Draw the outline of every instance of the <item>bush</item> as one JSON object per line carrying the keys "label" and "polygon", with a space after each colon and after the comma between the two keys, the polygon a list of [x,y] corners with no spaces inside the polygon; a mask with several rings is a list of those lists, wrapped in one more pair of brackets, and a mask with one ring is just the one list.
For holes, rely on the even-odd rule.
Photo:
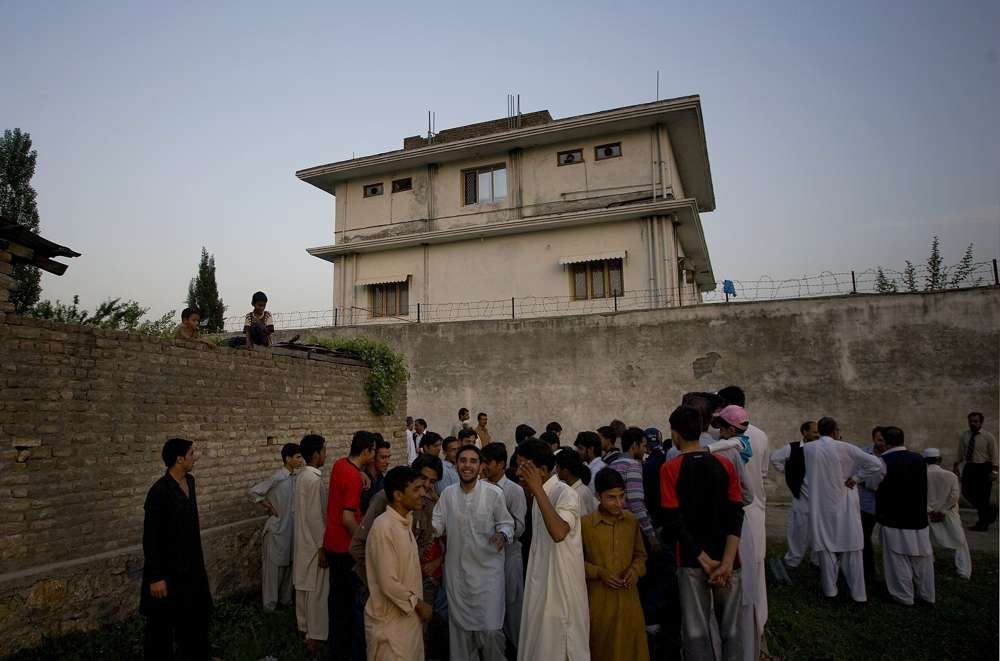
{"label": "bush", "polygon": [[405,385],[409,378],[404,357],[385,343],[366,336],[329,338],[318,339],[314,336],[308,339],[308,344],[316,344],[325,348],[342,351],[368,363],[370,369],[365,388],[371,410],[378,415],[390,415],[395,412],[396,402],[395,393],[398,386]]}

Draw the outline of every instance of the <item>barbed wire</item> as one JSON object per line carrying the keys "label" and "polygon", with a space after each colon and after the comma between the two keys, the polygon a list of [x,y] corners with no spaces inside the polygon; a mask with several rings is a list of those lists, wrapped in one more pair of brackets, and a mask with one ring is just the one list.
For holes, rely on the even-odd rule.
{"label": "barbed wire", "polygon": [[[690,292],[660,289],[628,290],[603,298],[577,299],[571,296],[533,296],[488,300],[407,305],[406,313],[384,316],[375,315],[366,307],[348,306],[331,309],[271,313],[275,328],[284,330],[391,323],[412,323],[469,320],[514,319],[638,310],[699,304],[723,304],[727,302],[796,299],[828,296],[956,289],[998,284],[994,261],[944,266],[934,271],[925,265],[915,266],[909,272],[877,268],[863,271],[827,272],[795,278],[776,279],[766,276],[756,280],[722,280],[714,291],[702,292],[700,301]],[[242,332],[245,315],[225,318],[225,332]]]}

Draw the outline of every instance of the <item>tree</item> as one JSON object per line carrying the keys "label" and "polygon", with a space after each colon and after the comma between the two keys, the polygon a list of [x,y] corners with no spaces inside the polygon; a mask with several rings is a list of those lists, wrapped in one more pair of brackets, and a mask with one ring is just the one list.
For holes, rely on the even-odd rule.
{"label": "tree", "polygon": [[55,304],[48,300],[41,301],[27,311],[26,315],[66,324],[90,325],[108,329],[119,330],[145,335],[168,336],[174,329],[174,309],[155,320],[142,320],[148,310],[135,301],[130,300],[122,302],[120,298],[108,299],[99,305],[92,314],[79,308],[79,296],[76,295],[69,306],[56,299]]}
{"label": "tree", "polygon": [[906,264],[903,275],[903,284],[906,290],[910,292],[914,292],[918,291],[916,280],[916,270],[914,265],[907,259],[904,264]]}
{"label": "tree", "polygon": [[224,330],[224,316],[226,307],[219,295],[216,280],[216,271],[214,255],[210,255],[203,246],[197,276],[190,281],[186,303],[188,307],[198,308],[201,313],[202,325],[207,332],[217,332]]}
{"label": "tree", "polygon": [[948,284],[949,288],[958,288],[964,286],[978,286],[982,284],[982,277],[972,278],[975,269],[975,265],[973,261],[973,244],[970,243],[965,252],[961,260],[952,273],[951,278]]}
{"label": "tree", "polygon": [[[39,230],[39,219],[36,201],[36,193],[30,183],[35,171],[37,152],[33,149],[30,135],[17,128],[5,130],[0,145],[0,217],[10,220],[35,232]],[[41,291],[40,281],[41,273],[37,267],[24,264],[14,264],[12,275],[17,284],[10,294],[10,302],[14,305],[16,313],[23,314],[39,300]]]}
{"label": "tree", "polygon": [[942,265],[942,260],[940,252],[939,238],[936,234],[932,240],[931,251],[927,261],[927,272],[924,279],[924,291],[930,291],[939,290],[945,288],[945,274]]}
{"label": "tree", "polygon": [[895,280],[887,277],[883,271],[882,267],[878,267],[876,281],[876,291],[879,293],[897,293],[897,286]]}

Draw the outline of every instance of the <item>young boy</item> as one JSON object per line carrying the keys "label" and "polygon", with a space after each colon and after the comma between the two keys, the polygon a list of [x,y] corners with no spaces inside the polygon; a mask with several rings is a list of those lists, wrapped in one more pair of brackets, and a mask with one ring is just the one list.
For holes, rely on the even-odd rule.
{"label": "young boy", "polygon": [[637,584],[639,578],[645,574],[646,553],[637,517],[630,512],[625,511],[625,481],[619,473],[611,468],[604,468],[594,479],[599,499],[599,508],[582,519],[581,526],[590,611],[590,648],[592,661],[614,661],[618,659],[629,659],[633,661],[648,661],[649,655],[644,620]]}
{"label": "young boy", "polygon": [[212,347],[216,346],[214,343],[207,339],[200,337],[200,326],[201,314],[199,309],[192,307],[188,307],[183,310],[181,315],[182,321],[177,327],[174,334],[174,338],[201,342]]}
{"label": "young boy", "polygon": [[243,332],[246,337],[246,347],[252,351],[254,345],[271,346],[271,337],[275,330],[271,313],[265,310],[268,300],[264,292],[258,291],[253,294],[252,299],[253,310],[246,314]]}
{"label": "young boy", "polygon": [[682,406],[674,410],[669,419],[673,444],[682,452],[661,467],[661,500],[663,508],[665,542],[677,544],[679,594],[682,616],[682,636],[685,658],[691,661],[717,658],[713,647],[710,618],[715,618],[722,647],[721,660],[741,659],[742,649],[739,619],[742,595],[739,570],[738,550],[744,514],[739,480],[732,462],[722,456],[709,453],[699,442],[702,430],[702,418],[698,408]]}
{"label": "young boy", "polygon": [[281,450],[283,465],[270,478],[259,483],[250,489],[251,499],[270,515],[265,524],[262,545],[262,586],[263,606],[265,610],[274,610],[277,605],[291,606],[295,603],[292,582],[292,547],[294,536],[294,497],[295,471],[304,464],[298,444],[286,443]]}

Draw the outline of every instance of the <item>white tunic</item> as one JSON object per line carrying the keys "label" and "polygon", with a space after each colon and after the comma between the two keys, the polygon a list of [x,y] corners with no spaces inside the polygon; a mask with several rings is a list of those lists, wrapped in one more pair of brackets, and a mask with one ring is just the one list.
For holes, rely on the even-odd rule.
{"label": "white tunic", "polygon": [[304,466],[297,474],[295,485],[295,514],[293,568],[293,581],[296,591],[311,591],[320,590],[320,580],[327,581],[326,576],[319,566],[319,555],[322,551],[326,522],[327,492],[319,469],[311,466]]}
{"label": "white tunic", "polygon": [[507,510],[503,489],[484,480],[477,480],[473,489],[467,494],[459,483],[445,489],[434,508],[432,523],[436,536],[447,535],[444,570],[445,584],[449,607],[449,617],[461,631],[499,631],[503,625],[505,606],[505,553],[491,544],[489,540],[495,533],[502,533],[510,544],[514,538],[514,520]]}
{"label": "white tunic", "polygon": [[857,488],[848,488],[844,483],[851,477],[857,482],[865,482],[869,488],[875,489],[885,475],[885,467],[881,460],[864,452],[860,447],[822,435],[818,440],[805,444],[803,449],[806,468],[804,483],[808,485],[810,513],[810,537],[815,550],[836,553],[862,550],[864,545]]}
{"label": "white tunic", "polygon": [[[572,486],[579,496],[580,502],[580,514],[581,518],[596,510],[598,506],[598,502],[589,486],[584,484],[580,479]],[[593,478],[591,483],[593,484]]]}
{"label": "white tunic", "polygon": [[595,479],[598,472],[607,466],[601,457],[596,457],[587,465],[591,473],[591,480],[589,486],[590,491],[594,495],[596,495],[596,484]]}
{"label": "white tunic", "polygon": [[959,549],[965,547],[967,543],[959,512],[959,503],[960,487],[958,478],[951,472],[944,469],[938,464],[930,464],[927,469],[927,504],[928,512],[940,512],[944,514],[944,520],[940,522],[930,522],[931,537],[934,544],[947,549]]}
{"label": "white tunic", "polygon": [[547,529],[537,503],[532,504],[532,536],[526,576],[520,635],[517,650],[518,661],[577,661],[590,659],[589,640],[589,605],[583,557],[579,497],[575,490],[552,475],[544,485],[544,490],[559,516],[569,525],[569,533],[560,543],[554,542]]}
{"label": "white tunic", "polygon": [[289,566],[292,562],[292,555],[294,528],[295,496],[294,488],[295,475],[282,466],[268,479],[257,484],[250,489],[251,499],[255,504],[267,500],[277,513],[267,519],[263,532],[263,542],[267,547],[267,559],[277,566]]}
{"label": "white tunic", "polygon": [[[792,446],[789,444],[781,448],[771,455],[770,460],[771,465],[778,473],[785,474],[785,466],[790,456]],[[793,497],[791,511],[797,513],[808,515],[809,510],[808,497],[808,490],[804,481],[800,489],[800,495],[798,499]]]}

